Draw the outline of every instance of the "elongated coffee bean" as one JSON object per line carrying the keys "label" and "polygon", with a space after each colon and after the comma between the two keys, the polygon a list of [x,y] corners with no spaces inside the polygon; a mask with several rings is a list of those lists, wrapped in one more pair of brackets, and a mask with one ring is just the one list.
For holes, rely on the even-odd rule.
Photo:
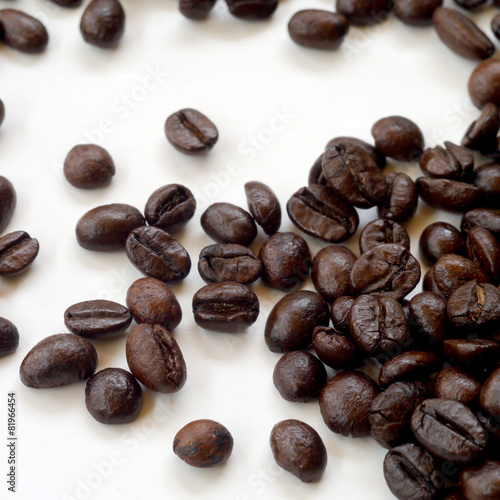
{"label": "elongated coffee bean", "polygon": [[118,0],[92,0],[82,15],[80,26],[80,30],[85,41],[90,44],[103,48],[113,48],[117,46],[123,35],[125,28],[125,12],[121,4]]}
{"label": "elongated coffee bean", "polygon": [[395,16],[405,24],[417,26],[427,25],[432,23],[432,17],[435,10],[442,5],[443,0],[393,0],[393,12]]}
{"label": "elongated coffee bean", "polygon": [[0,237],[0,276],[13,276],[21,273],[32,264],[39,252],[39,243],[35,238],[31,238],[29,234],[23,231],[17,231]]}
{"label": "elongated coffee bean", "polygon": [[385,199],[378,207],[378,214],[380,218],[388,219],[397,222],[404,222],[412,218],[416,211],[418,206],[418,191],[415,183],[409,176],[401,172],[391,172],[384,175],[388,186],[388,191]]}
{"label": "elongated coffee bean", "polygon": [[39,20],[21,11],[13,9],[2,9],[0,12],[0,40],[5,44],[16,50],[26,53],[39,53],[44,51],[49,41],[49,36],[45,27]]}
{"label": "elongated coffee bean", "polygon": [[245,183],[245,190],[249,211],[256,221],[263,229],[266,234],[270,236],[279,230],[281,223],[281,207],[278,199],[273,191],[263,183],[255,181]]}
{"label": "elongated coffee bean", "polygon": [[469,231],[466,243],[468,257],[474,262],[479,265],[488,277],[491,283],[496,285],[500,284],[500,244],[485,227],[475,226]]}

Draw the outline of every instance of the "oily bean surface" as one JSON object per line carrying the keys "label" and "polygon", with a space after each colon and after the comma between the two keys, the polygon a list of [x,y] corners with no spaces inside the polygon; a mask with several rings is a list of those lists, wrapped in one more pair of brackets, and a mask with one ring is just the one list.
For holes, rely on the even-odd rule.
{"label": "oily bean surface", "polygon": [[385,156],[381,153],[372,145],[360,139],[354,137],[344,136],[340,136],[332,139],[326,144],[325,151],[333,147],[343,145],[345,146],[350,145],[357,147],[361,149],[370,156],[377,165],[382,169],[386,166],[387,162]]}
{"label": "oily bean surface", "polygon": [[468,88],[469,94],[474,104],[481,110],[486,103],[492,103],[500,106],[500,61],[494,58],[488,58],[477,65],[470,77],[468,84]]}
{"label": "oily bean surface", "polygon": [[226,0],[230,13],[234,16],[244,20],[260,20],[268,18],[272,15],[278,6],[278,0]]}
{"label": "oily bean surface", "polygon": [[500,402],[498,396],[498,392],[500,389],[500,369],[496,369],[488,378],[481,389],[480,396],[480,405],[482,410],[490,417],[498,423],[500,419]]}
{"label": "oily bean surface", "polygon": [[487,154],[491,151],[497,149],[497,137],[500,127],[500,111],[497,105],[492,103],[486,103],[482,109],[480,115],[468,128],[462,140],[462,145],[467,148],[480,151]]}
{"label": "oily bean surface", "polygon": [[465,255],[465,241],[461,233],[457,228],[450,224],[445,222],[435,222],[426,227],[422,233],[419,240],[419,247],[421,256],[427,264],[432,265],[441,257],[446,254],[452,254]]}
{"label": "oily bean surface", "polygon": [[330,311],[330,316],[332,320],[333,326],[338,330],[343,333],[349,333],[350,312],[353,304],[356,298],[349,296],[343,296],[335,300],[331,306]]}
{"label": "oily bean surface", "polygon": [[391,3],[387,0],[336,0],[336,10],[348,18],[353,25],[369,25],[378,23],[384,20],[389,13]]}
{"label": "oily bean surface", "polygon": [[480,266],[487,276],[492,284],[496,285],[500,284],[500,242],[496,240],[492,233],[485,228],[479,226],[475,226],[469,231],[466,244],[468,258]]}
{"label": "oily bean surface", "polygon": [[484,339],[448,339],[443,342],[443,350],[445,358],[452,364],[459,366],[468,372],[482,371],[486,369],[491,369],[498,364],[500,349],[500,345],[495,341]]}
{"label": "oily bean surface", "polygon": [[314,329],[313,336],[313,347],[320,360],[325,364],[335,369],[348,369],[355,368],[362,363],[364,356],[361,351],[348,333],[338,331],[333,328],[326,326],[318,326]]}
{"label": "oily bean surface", "polygon": [[500,163],[492,162],[482,165],[474,170],[475,178],[474,182],[477,186],[487,193],[487,203],[489,207],[500,206]]}
{"label": "oily bean surface", "polygon": [[481,226],[489,230],[498,241],[500,241],[500,210],[496,210],[485,208],[478,208],[466,212],[462,218],[461,225],[461,229],[464,234],[467,235],[470,229],[475,226]]}
{"label": "oily bean surface", "polygon": [[458,367],[448,366],[439,371],[433,380],[433,394],[435,398],[448,399],[452,399],[460,402],[466,405],[471,405],[477,401],[481,390],[481,383],[476,379]]}

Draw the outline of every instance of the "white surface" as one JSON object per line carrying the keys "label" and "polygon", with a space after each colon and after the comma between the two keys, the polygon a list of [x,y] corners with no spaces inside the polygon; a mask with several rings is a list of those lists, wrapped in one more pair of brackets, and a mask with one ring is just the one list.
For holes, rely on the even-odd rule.
{"label": "white surface", "polygon": [[[263,310],[256,324],[244,334],[230,335],[199,330],[191,317],[191,297],[203,284],[196,267],[199,250],[212,241],[200,230],[199,215],[213,201],[228,201],[246,207],[243,184],[250,179],[268,183],[279,196],[284,212],[282,230],[295,230],[286,215],[285,205],[290,195],[306,183],[309,169],[330,137],[347,134],[371,141],[370,126],[379,118],[393,114],[408,116],[420,125],[430,146],[446,139],[459,142],[466,128],[477,115],[468,98],[465,85],[475,64],[455,55],[441,43],[431,28],[410,28],[393,19],[370,29],[352,29],[342,51],[322,52],[300,48],[288,38],[286,24],[294,12],[304,7],[331,9],[333,0],[284,0],[271,20],[260,23],[245,23],[229,16],[222,0],[206,23],[192,23],[178,14],[176,0],[123,0],[127,15],[126,35],[117,51],[103,51],[83,43],[78,29],[82,8],[67,11],[45,0],[18,0],[15,6],[43,19],[50,34],[50,45],[42,56],[21,55],[7,48],[0,48],[1,96],[6,106],[6,119],[0,130],[1,173],[14,183],[18,197],[17,210],[6,231],[24,229],[40,241],[41,251],[31,270],[17,279],[0,281],[1,314],[16,323],[22,338],[16,354],[0,359],[0,436],[6,435],[7,391],[18,392],[18,499],[203,499],[232,500],[322,498],[379,500],[391,498],[382,476],[383,449],[370,439],[348,439],[332,434],[323,423],[317,403],[293,404],[282,400],[272,384],[272,372],[278,356],[267,349],[262,336],[268,311],[281,295],[256,284]],[[149,195],[158,187],[173,182],[185,183],[198,197],[198,212],[179,239],[191,255],[194,268],[184,283],[172,286],[181,303],[185,317],[174,333],[184,353],[188,368],[187,385],[176,395],[163,395],[144,390],[145,404],[137,422],[122,426],[105,426],[93,420],[84,407],[84,383],[41,391],[23,387],[18,376],[20,362],[33,345],[48,335],[64,332],[63,311],[71,304],[85,299],[108,298],[124,304],[127,287],[141,276],[122,253],[104,254],[82,250],[75,241],[74,226],[81,214],[98,205],[124,201],[142,209]],[[322,435],[330,458],[323,480],[308,486],[275,466],[268,443],[271,426],[285,418],[304,419]],[[203,471],[187,466],[171,452],[174,434],[189,421],[199,418],[213,418],[228,426],[235,440],[233,455],[226,466]],[[167,143],[162,129],[167,115],[183,107],[195,107],[211,118],[219,128],[220,140],[209,155],[200,159],[181,155]],[[63,179],[61,166],[70,147],[89,140],[103,145],[112,155],[118,169],[110,187],[94,191],[76,190]],[[125,338],[97,345],[100,369],[111,366],[126,368]],[[416,253],[419,231],[427,224],[442,217],[422,207],[409,227]],[[1,477],[7,472],[7,450],[3,444],[0,451]],[[495,8],[474,16],[486,28]],[[0,482],[0,498],[9,498],[4,478]],[[360,212],[363,222],[375,217],[375,210]],[[262,232],[251,247],[257,251],[264,240]],[[314,254],[324,245],[308,239]],[[458,225],[459,216],[446,214],[444,218]],[[347,244],[357,252],[357,237]],[[415,177],[417,170],[399,165]],[[15,3],[0,0],[1,8]]]}

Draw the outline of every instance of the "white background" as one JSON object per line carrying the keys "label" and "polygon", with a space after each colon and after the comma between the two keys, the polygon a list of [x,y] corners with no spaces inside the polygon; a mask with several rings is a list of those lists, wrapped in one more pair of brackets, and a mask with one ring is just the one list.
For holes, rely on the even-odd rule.
{"label": "white background", "polygon": [[[295,404],[282,400],[272,383],[272,371],[279,356],[267,349],[262,335],[268,311],[283,294],[267,290],[259,281],[253,288],[260,295],[262,312],[257,323],[244,334],[234,335],[203,331],[193,323],[190,298],[203,284],[196,269],[199,251],[211,242],[199,225],[200,214],[213,201],[228,201],[246,207],[243,184],[257,179],[271,186],[281,200],[284,214],[282,230],[294,230],[284,210],[288,198],[307,182],[309,168],[332,136],[349,135],[371,141],[370,127],[380,117],[397,114],[412,118],[422,129],[429,146],[448,140],[459,142],[469,123],[479,115],[467,97],[466,84],[475,64],[458,57],[441,43],[432,28],[411,28],[392,18],[377,27],[352,29],[342,49],[331,53],[301,48],[290,41],[286,27],[292,14],[302,8],[332,8],[333,0],[284,0],[273,17],[267,22],[244,22],[230,16],[221,0],[207,22],[193,23],[178,14],[176,0],[123,0],[127,16],[126,33],[118,50],[104,51],[84,43],[78,30],[82,9],[63,9],[45,0],[0,1],[0,7],[15,6],[43,19],[50,34],[50,43],[43,56],[22,55],[8,48],[0,48],[0,96],[6,105],[6,119],[0,130],[0,174],[10,179],[17,190],[18,205],[7,231],[25,230],[40,241],[41,252],[30,270],[19,278],[0,281],[0,314],[17,324],[22,338],[17,353],[0,359],[0,438],[6,434],[7,392],[18,392],[18,499],[204,499],[231,500],[322,498],[382,500],[392,497],[383,480],[382,463],[386,451],[369,439],[349,439],[332,434],[322,421],[317,403]],[[97,205],[126,201],[142,210],[149,195],[159,186],[175,182],[186,184],[198,197],[198,210],[186,230],[177,236],[192,257],[193,269],[184,283],[173,286],[185,315],[175,333],[188,365],[187,385],[176,395],[155,394],[145,389],[143,411],[133,424],[109,427],[95,421],[84,408],[84,383],[55,389],[39,390],[24,388],[18,377],[20,363],[31,347],[48,335],[64,332],[63,313],[68,306],[83,299],[106,298],[124,303],[128,286],[141,276],[123,253],[101,254],[79,248],[73,231],[79,216]],[[318,430],[328,450],[329,462],[321,482],[307,485],[275,466],[268,443],[271,426],[287,417],[302,419]],[[190,468],[172,453],[173,436],[185,424],[200,417],[218,420],[231,430],[236,445],[226,466],[205,470]],[[195,158],[181,155],[165,139],[163,128],[166,116],[183,107],[197,108],[213,120],[219,128],[220,140],[207,156]],[[99,143],[113,155],[117,170],[110,187],[92,191],[77,190],[67,183],[62,174],[63,159],[74,145],[90,141]],[[125,338],[97,344],[99,367],[126,367]],[[423,206],[409,225],[414,253],[418,254],[418,237],[424,226],[440,218],[459,224],[458,215],[438,214]],[[6,485],[7,447],[0,445],[0,498],[9,498]],[[496,10],[492,6],[473,16],[491,36],[488,24]],[[419,176],[415,166],[396,165],[414,177]],[[360,211],[363,223],[377,216],[373,211]],[[257,252],[265,238],[261,231],[252,248]],[[308,239],[314,255],[324,244]],[[347,244],[357,252],[357,236]]]}

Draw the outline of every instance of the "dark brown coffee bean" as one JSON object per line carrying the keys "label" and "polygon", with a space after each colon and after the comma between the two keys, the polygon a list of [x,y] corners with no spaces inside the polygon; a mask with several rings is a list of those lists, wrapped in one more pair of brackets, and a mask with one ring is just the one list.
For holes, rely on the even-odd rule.
{"label": "dark brown coffee bean", "polygon": [[462,494],[460,489],[454,488],[447,488],[443,490],[443,493],[439,500],[467,500]]}
{"label": "dark brown coffee bean", "polygon": [[391,172],[385,175],[386,182],[388,186],[388,190],[386,198],[378,207],[378,214],[380,218],[388,219],[397,222],[404,222],[412,218],[416,211],[418,206],[418,191],[416,185],[412,179],[404,173],[398,172]]}
{"label": "dark brown coffee bean", "polygon": [[486,192],[488,197],[487,202],[488,206],[492,207],[496,206],[500,206],[500,163],[493,162],[484,164],[475,169],[475,184]]}
{"label": "dark brown coffee bean", "polygon": [[432,17],[435,10],[442,5],[443,0],[393,0],[393,12],[396,17],[404,23],[410,25],[418,26],[432,24]]}
{"label": "dark brown coffee bean", "polygon": [[191,191],[183,185],[177,184],[170,184],[161,187],[151,194],[147,202],[145,208],[145,217],[149,225],[158,227],[172,234],[184,227],[194,215],[196,208],[196,201]]}
{"label": "dark brown coffee bean", "polygon": [[66,327],[73,333],[89,339],[105,339],[114,338],[126,331],[132,320],[132,316],[129,310],[125,307],[115,302],[107,300],[91,300],[77,303],[67,308],[64,314],[64,319]]}
{"label": "dark brown coffee bean", "polygon": [[5,44],[18,51],[31,54],[43,52],[48,44],[49,36],[45,26],[37,19],[21,11],[14,9],[0,9],[0,40]]}
{"label": "dark brown coffee bean", "polygon": [[422,233],[419,240],[419,247],[421,256],[425,262],[431,265],[435,264],[439,258],[446,254],[452,254],[465,255],[465,241],[459,230],[449,223],[443,222],[436,222],[426,227]]}
{"label": "dark brown coffee bean", "polygon": [[91,189],[108,186],[111,183],[112,177],[115,173],[115,166],[113,160],[107,151],[103,148],[97,145],[91,144],[85,145],[78,145],[71,149],[66,158],[64,164],[64,174],[69,183],[78,188],[85,189]]}
{"label": "dark brown coffee bean", "polygon": [[466,405],[470,405],[476,402],[479,396],[481,389],[481,383],[477,380],[459,368],[457,367],[447,366],[437,373],[433,381],[433,394],[435,398],[448,399],[452,399],[460,402]]}
{"label": "dark brown coffee bean", "polygon": [[295,351],[284,354],[279,360],[275,366],[273,374],[273,383],[280,394],[285,400],[293,402],[308,402],[317,400],[322,389],[326,382],[327,378],[326,370],[322,362],[310,353],[303,351]]}
{"label": "dark brown coffee bean", "polygon": [[39,252],[39,243],[35,238],[31,238],[29,234],[23,231],[17,231],[5,235],[0,238],[0,276],[8,277],[17,275],[23,272],[32,264]]}
{"label": "dark brown coffee bean", "polygon": [[470,340],[460,339],[448,339],[443,342],[443,350],[445,358],[453,365],[457,365],[463,369],[468,373],[475,373],[479,370],[490,369],[494,367],[498,364],[500,352],[500,345],[496,342],[484,339],[474,339]]}
{"label": "dark brown coffee bean", "polygon": [[445,297],[444,296],[441,292],[435,281],[434,274],[434,267],[431,267],[424,276],[423,281],[423,291],[428,292],[430,292],[441,297]]}
{"label": "dark brown coffee bean", "polygon": [[132,422],[138,415],[142,407],[143,399],[142,390],[139,384],[133,375],[127,371],[119,368],[107,368],[94,374],[87,382],[85,393],[85,402],[87,409],[92,416],[98,421],[105,424],[122,424]]}
{"label": "dark brown coffee bean", "polygon": [[252,283],[258,279],[262,272],[262,264],[259,258],[248,248],[241,245],[227,244],[216,244],[205,247],[200,253],[198,265],[198,270],[203,280],[208,284],[229,281],[235,281],[246,285]]}
{"label": "dark brown coffee bean", "polygon": [[490,102],[500,106],[500,61],[494,58],[490,58],[480,62],[473,72],[469,80],[468,85],[469,94],[474,104],[481,110],[485,104]]}
{"label": "dark brown coffee bean", "polygon": [[349,22],[347,18],[341,14],[315,9],[309,9],[300,11],[294,14],[288,25],[288,29],[290,36],[294,42],[301,46],[318,49],[337,49],[343,41],[349,29]]}
{"label": "dark brown coffee bean", "polygon": [[496,38],[500,40],[500,14],[496,14],[492,19],[491,23],[491,27],[492,31]]}
{"label": "dark brown coffee bean", "polygon": [[496,420],[497,424],[500,423],[500,401],[498,397],[498,393],[500,389],[500,369],[496,369],[488,378],[485,382],[481,390],[479,400],[481,408],[489,418]]}
{"label": "dark brown coffee bean", "polygon": [[350,311],[355,300],[352,296],[343,296],[334,301],[332,305],[330,310],[330,314],[332,321],[334,327],[341,332],[349,334]]}
{"label": "dark brown coffee bean", "polygon": [[325,423],[331,431],[345,436],[362,437],[369,435],[370,431],[369,415],[372,402],[380,392],[378,386],[370,377],[359,371],[344,371],[337,374],[327,382],[321,393],[319,402],[321,414]]}
{"label": "dark brown coffee bean", "polygon": [[97,366],[97,353],[93,345],[87,340],[73,334],[56,334],[43,339],[31,349],[22,362],[20,369],[20,378],[24,385],[35,388],[50,388],[77,382],[87,379],[94,373]]}
{"label": "dark brown coffee bean", "polygon": [[145,220],[141,214],[136,208],[126,204],[111,204],[97,207],[89,211],[82,216],[78,222],[76,228],[76,234],[79,245],[86,249],[96,251],[115,251],[124,249],[128,235],[135,229],[145,224]]}
{"label": "dark brown coffee bean", "polygon": [[170,331],[174,330],[179,324],[182,318],[182,312],[181,307],[174,293],[166,283],[154,278],[141,278],[133,283],[128,290],[126,300],[127,306],[137,323],[158,324]]}
{"label": "dark brown coffee bean", "polygon": [[481,226],[489,230],[494,237],[500,242],[500,211],[484,208],[477,208],[479,209],[474,209],[464,214],[461,223],[461,229],[463,233],[467,235],[470,229],[475,226]]}
{"label": "dark brown coffee bean", "polygon": [[245,184],[245,190],[249,211],[255,220],[263,229],[266,234],[270,236],[279,230],[281,223],[281,206],[274,192],[267,186],[261,182],[253,181]]}
{"label": "dark brown coffee bean", "polygon": [[185,154],[197,154],[207,152],[212,149],[218,139],[218,132],[217,128],[211,120],[203,114],[194,109],[186,108],[179,111],[169,116],[165,124],[165,134],[170,143],[179,151]]}
{"label": "dark brown coffee bean", "polygon": [[374,124],[371,131],[375,141],[375,147],[383,154],[400,161],[415,161],[419,159],[424,149],[424,139],[422,133],[417,125],[409,119],[399,116],[392,116],[381,119]]}
{"label": "dark brown coffee bean", "polygon": [[0,357],[11,353],[15,351],[19,344],[19,333],[17,327],[13,323],[8,320],[4,318],[0,317]]}
{"label": "dark brown coffee bean", "polygon": [[321,154],[317,159],[311,168],[309,172],[308,181],[308,185],[315,184],[327,185],[327,182],[324,176],[322,168],[322,164],[323,154]]}
{"label": "dark brown coffee bean", "polygon": [[234,16],[246,20],[261,20],[270,17],[274,12],[278,6],[278,0],[226,0],[230,13]]}
{"label": "dark brown coffee bean", "polygon": [[210,12],[214,6],[217,0],[180,0],[179,5],[179,9],[181,14],[188,18],[192,20],[202,20],[207,18]]}
{"label": "dark brown coffee bean", "polygon": [[66,7],[75,7],[81,4],[82,2],[82,0],[50,0],[52,1],[58,5]]}
{"label": "dark brown coffee bean", "polygon": [[329,321],[328,305],[321,296],[311,291],[302,290],[290,293],[277,302],[268,316],[265,327],[265,340],[267,345],[272,352],[284,352],[308,349],[312,346],[312,336],[316,326],[327,326]]}
{"label": "dark brown coffee bean", "polygon": [[490,282],[496,285],[500,284],[500,244],[485,227],[475,226],[469,231],[466,244],[468,257],[474,262],[479,265],[488,277]]}
{"label": "dark brown coffee bean", "polygon": [[460,484],[464,495],[466,499],[481,500],[493,500],[500,497],[500,461],[488,459],[478,465],[468,467],[460,472]]}
{"label": "dark brown coffee bean", "polygon": [[207,468],[224,464],[229,458],[232,452],[233,446],[233,438],[228,429],[221,424],[212,420],[203,419],[191,422],[178,431],[174,439],[173,446],[174,453],[180,458],[192,467]]}
{"label": "dark brown coffee bean", "polygon": [[207,285],[196,292],[193,298],[192,306],[195,321],[197,325],[205,329],[228,333],[237,333],[242,332],[249,328],[257,319],[259,314],[259,302],[257,296],[249,288],[242,284],[234,282],[221,282]]}
{"label": "dark brown coffee bean", "polygon": [[372,145],[360,139],[352,137],[345,136],[341,136],[333,139],[328,142],[326,146],[325,151],[333,147],[343,145],[345,146],[350,145],[360,148],[372,158],[373,160],[381,169],[385,167],[387,163],[385,156],[381,153]]}
{"label": "dark brown coffee bean", "polygon": [[187,373],[186,365],[181,350],[176,341],[166,329],[159,325],[140,324],[133,328],[127,339],[126,348],[127,363],[133,375],[144,385],[154,391],[169,394],[179,391],[185,384]]}
{"label": "dark brown coffee bean", "polygon": [[327,365],[335,369],[348,369],[355,368],[360,365],[363,360],[364,356],[348,333],[341,332],[327,326],[319,326],[314,329],[313,336],[313,346],[320,360]]}
{"label": "dark brown coffee bean", "polygon": [[391,4],[389,0],[336,0],[336,10],[348,18],[353,25],[369,25],[378,23],[386,19],[389,14]]}
{"label": "dark brown coffee bean", "polygon": [[327,464],[327,451],[323,442],[319,435],[312,427],[305,423],[294,419],[288,419],[280,422],[273,427],[270,437],[270,444],[273,455],[276,462],[280,467],[299,478],[302,482],[309,483],[314,482],[319,480],[323,474]]}
{"label": "dark brown coffee bean", "polygon": [[175,238],[165,231],[155,227],[142,226],[132,231],[128,236],[125,248],[128,258],[134,265],[138,269],[147,276],[159,279],[165,282],[169,282],[174,283],[183,280],[189,273],[191,266],[191,261],[187,252],[184,248]]}
{"label": "dark brown coffee bean", "polygon": [[474,164],[474,155],[464,147],[458,146],[448,141],[444,142],[445,148],[438,146],[426,149],[420,158],[419,163],[422,170],[425,174],[431,177],[452,179],[455,180],[466,180],[470,178]]}
{"label": "dark brown coffee bean", "polygon": [[5,118],[5,106],[2,100],[0,98],[0,124],[1,126]]}
{"label": "dark brown coffee bean", "polygon": [[468,148],[486,152],[497,148],[497,135],[500,128],[500,111],[496,104],[490,103],[486,103],[482,109],[480,117],[469,126],[462,141],[462,145]]}
{"label": "dark brown coffee bean", "polygon": [[83,13],[80,24],[80,30],[84,40],[88,43],[101,48],[112,48],[116,47],[124,34],[125,26],[125,12],[121,4],[118,0],[92,0]]}
{"label": "dark brown coffee bean", "polygon": [[262,277],[265,283],[272,288],[286,291],[290,291],[299,288],[308,276],[311,268],[311,254],[306,241],[300,236],[290,232],[284,233],[276,233],[265,242],[261,248],[259,253],[259,257],[263,265],[263,272]]}
{"label": "dark brown coffee bean", "polygon": [[10,221],[13,215],[16,206],[17,198],[15,190],[13,184],[6,178],[0,175],[0,233],[3,231]]}
{"label": "dark brown coffee bean", "polygon": [[455,4],[456,4],[462,8],[467,10],[471,10],[476,9],[481,6],[485,4],[488,0],[454,0]]}
{"label": "dark brown coffee bean", "polygon": [[405,228],[400,223],[385,219],[378,219],[368,223],[364,228],[360,235],[359,243],[360,253],[362,254],[372,249],[381,244],[394,243],[410,249],[410,238]]}

